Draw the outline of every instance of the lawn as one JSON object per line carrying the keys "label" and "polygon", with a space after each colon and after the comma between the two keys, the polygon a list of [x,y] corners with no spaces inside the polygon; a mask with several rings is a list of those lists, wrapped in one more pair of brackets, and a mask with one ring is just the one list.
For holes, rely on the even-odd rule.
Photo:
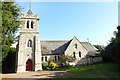
{"label": "lawn", "polygon": [[[77,66],[73,67],[63,68],[58,69],[58,70],[62,70],[67,71],[73,74],[73,75],[68,78],[79,78],[83,79],[87,78],[87,79],[102,80],[120,80],[120,78],[118,66],[117,64],[107,63],[102,63],[100,64],[89,65],[83,66]],[[102,78],[108,78],[106,79],[100,79]]]}

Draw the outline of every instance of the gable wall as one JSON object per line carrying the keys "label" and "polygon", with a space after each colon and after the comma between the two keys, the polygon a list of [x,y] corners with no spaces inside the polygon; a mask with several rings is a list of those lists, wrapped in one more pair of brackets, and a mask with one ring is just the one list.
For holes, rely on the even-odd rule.
{"label": "gable wall", "polygon": [[[65,55],[69,55],[73,56],[73,52],[75,52],[76,56],[76,59],[79,60],[80,60],[80,59],[85,57],[88,51],[86,50],[76,38],[73,38],[73,39],[69,45],[65,52]],[[79,50],[81,53],[81,57],[79,57]],[[75,44],[77,44],[77,49],[75,48]]]}

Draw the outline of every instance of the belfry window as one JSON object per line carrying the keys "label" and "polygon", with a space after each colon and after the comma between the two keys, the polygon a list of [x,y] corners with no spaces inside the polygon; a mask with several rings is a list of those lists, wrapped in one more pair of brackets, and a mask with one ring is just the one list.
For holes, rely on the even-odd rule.
{"label": "belfry window", "polygon": [[32,47],[32,41],[30,39],[27,44],[28,47]]}
{"label": "belfry window", "polygon": [[31,24],[31,28],[33,28],[33,26],[34,22],[32,20]]}
{"label": "belfry window", "polygon": [[29,21],[27,21],[27,28],[29,28]]}

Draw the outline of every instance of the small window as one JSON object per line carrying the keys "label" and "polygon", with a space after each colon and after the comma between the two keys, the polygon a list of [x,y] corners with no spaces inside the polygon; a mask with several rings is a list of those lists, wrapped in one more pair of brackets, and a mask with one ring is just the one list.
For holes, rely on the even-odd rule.
{"label": "small window", "polygon": [[73,57],[76,58],[75,53],[74,51],[73,53]]}
{"label": "small window", "polygon": [[79,52],[79,57],[81,57],[81,52]]}
{"label": "small window", "polygon": [[42,61],[44,61],[44,57],[42,57]]}
{"label": "small window", "polygon": [[58,61],[60,61],[60,56],[58,56]]}
{"label": "small window", "polygon": [[27,44],[28,47],[32,47],[32,41],[30,39]]}
{"label": "small window", "polygon": [[77,44],[75,44],[75,48],[77,49]]}
{"label": "small window", "polygon": [[27,21],[27,28],[29,28],[29,21]]}
{"label": "small window", "polygon": [[45,58],[45,61],[47,61],[47,55]]}
{"label": "small window", "polygon": [[32,20],[31,24],[31,28],[33,28],[33,24],[34,24]]}
{"label": "small window", "polygon": [[57,57],[55,55],[55,61],[57,61]]}

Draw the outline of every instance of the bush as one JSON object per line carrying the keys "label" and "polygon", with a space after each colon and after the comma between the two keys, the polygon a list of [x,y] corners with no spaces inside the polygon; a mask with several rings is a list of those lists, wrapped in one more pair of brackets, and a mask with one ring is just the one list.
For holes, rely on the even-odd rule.
{"label": "bush", "polygon": [[68,67],[69,66],[68,62],[74,62],[75,60],[76,59],[69,55],[62,55],[60,59],[62,63],[61,66],[64,67]]}
{"label": "bush", "polygon": [[55,70],[58,66],[56,63],[51,60],[52,61],[46,62],[42,61],[42,66],[43,70]]}
{"label": "bush", "polygon": [[52,60],[50,61],[49,62],[48,67],[52,70],[53,70],[59,66],[54,62]]}
{"label": "bush", "polygon": [[43,69],[47,69],[48,67],[48,62],[46,62],[42,61],[42,67]]}

